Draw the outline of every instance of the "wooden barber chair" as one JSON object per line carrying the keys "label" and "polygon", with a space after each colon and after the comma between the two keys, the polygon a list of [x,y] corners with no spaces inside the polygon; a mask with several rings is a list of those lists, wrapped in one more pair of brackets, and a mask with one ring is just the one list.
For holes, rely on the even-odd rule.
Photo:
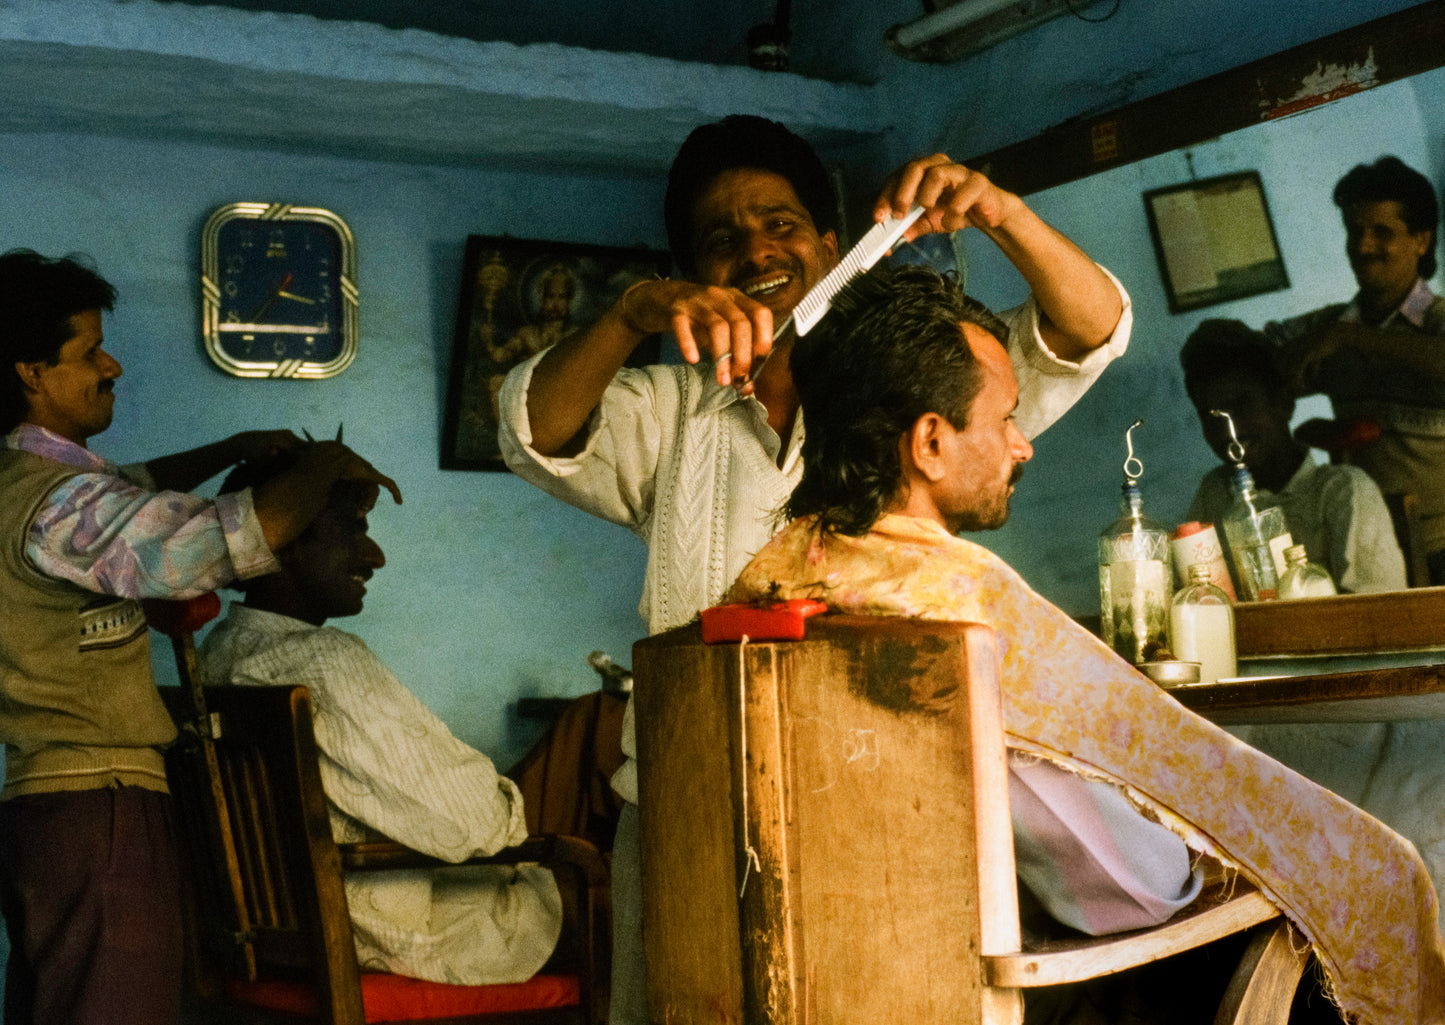
{"label": "wooden barber chair", "polygon": [[995,634],[981,625],[830,615],[810,618],[804,639],[707,644],[697,623],[639,642],[634,648],[649,1014],[653,1023],[856,1024],[1020,1023],[1023,990],[1112,974],[1243,931],[1255,931],[1215,1022],[1260,1025],[1285,1022],[1304,967],[1299,936],[1270,903],[1241,880],[1228,898],[1216,890],[1160,927],[1118,936],[1052,943],[1046,950],[1022,950],[1009,806]]}
{"label": "wooden barber chair", "polygon": [[392,842],[337,845],[333,840],[313,735],[310,696],[307,687],[200,686],[192,633],[220,610],[215,594],[193,602],[147,602],[150,624],[173,639],[182,686],[160,690],[183,735],[167,756],[167,771],[176,804],[180,847],[189,891],[189,985],[201,1020],[212,1022],[316,1021],[336,1025],[383,1021],[479,1022],[494,1025],[593,1025],[606,1019],[606,985],[598,950],[605,942],[606,925],[597,926],[593,896],[606,890],[607,874],[599,852],[583,839],[535,835],[520,845],[464,864],[539,862],[553,869],[563,890],[574,888],[579,910],[573,936],[564,925],[562,944],[574,944],[570,967],[516,984],[481,986],[449,985],[359,969],[343,883],[344,872],[441,867],[448,864]]}

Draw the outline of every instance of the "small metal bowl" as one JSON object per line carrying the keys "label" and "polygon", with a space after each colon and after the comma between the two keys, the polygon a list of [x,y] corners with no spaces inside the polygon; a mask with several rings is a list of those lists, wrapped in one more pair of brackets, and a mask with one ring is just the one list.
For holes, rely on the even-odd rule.
{"label": "small metal bowl", "polygon": [[1175,660],[1138,663],[1137,668],[1158,685],[1166,689],[1200,683],[1201,678],[1201,663]]}

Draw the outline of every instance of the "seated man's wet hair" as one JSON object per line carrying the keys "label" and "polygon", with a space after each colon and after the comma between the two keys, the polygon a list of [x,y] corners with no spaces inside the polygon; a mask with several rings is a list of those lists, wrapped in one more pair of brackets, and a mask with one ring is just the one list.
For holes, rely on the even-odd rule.
{"label": "seated man's wet hair", "polygon": [[1278,364],[1269,343],[1264,335],[1238,320],[1216,318],[1203,320],[1188,337],[1179,354],[1186,391],[1192,401],[1198,404],[1198,396],[1206,384],[1230,373],[1245,372],[1259,381],[1266,391],[1292,403],[1293,399],[1286,376]]}
{"label": "seated man's wet hair", "polygon": [[112,310],[117,291],[77,255],[50,259],[28,249],[15,249],[0,255],[0,434],[7,433],[26,417],[27,404],[19,377],[14,373],[13,364],[43,362],[53,365],[58,360],[61,347],[75,335],[70,318],[90,310]]}
{"label": "seated man's wet hair", "polygon": [[790,517],[818,514],[823,531],[857,536],[867,532],[899,496],[904,479],[898,442],[923,414],[941,414],[958,430],[965,428],[969,411],[984,382],[982,370],[961,330],[961,323],[974,323],[1007,345],[1008,327],[978,301],[967,296],[954,278],[920,266],[905,266],[892,270],[876,269],[856,279],[835,299],[832,309],[810,333],[797,340],[790,355],[791,372],[803,406],[806,430],[802,451],[804,473],[785,510]]}
{"label": "seated man's wet hair", "polygon": [[1431,246],[1419,259],[1417,272],[1420,277],[1427,280],[1433,276],[1437,268],[1435,244],[1438,240],[1439,209],[1434,187],[1426,177],[1394,156],[1382,156],[1372,164],[1358,164],[1343,176],[1336,185],[1333,194],[1334,203],[1342,212],[1359,203],[1395,201],[1400,204],[1405,225],[1413,234],[1428,230],[1436,233]]}
{"label": "seated man's wet hair", "polygon": [[754,115],[731,115],[720,121],[695,128],[680,148],[670,169],[664,204],[664,217],[672,256],[682,274],[691,276],[696,272],[692,217],[695,205],[722,172],[742,168],[774,172],[789,181],[820,235],[838,229],[837,199],[826,169],[810,145],[783,125]]}

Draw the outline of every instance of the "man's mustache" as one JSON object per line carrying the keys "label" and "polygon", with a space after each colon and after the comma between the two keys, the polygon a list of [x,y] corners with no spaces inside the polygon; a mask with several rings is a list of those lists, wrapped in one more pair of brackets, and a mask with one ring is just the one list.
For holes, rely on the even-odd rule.
{"label": "man's mustache", "polygon": [[1011,472],[1009,482],[1010,486],[1016,485],[1023,475],[1025,463],[1015,463]]}

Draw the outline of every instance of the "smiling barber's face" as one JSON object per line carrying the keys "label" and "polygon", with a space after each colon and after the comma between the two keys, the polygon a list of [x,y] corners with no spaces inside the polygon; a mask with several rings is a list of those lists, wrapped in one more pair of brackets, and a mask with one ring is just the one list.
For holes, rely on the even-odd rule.
{"label": "smiling barber's face", "polygon": [[820,235],[789,180],[773,172],[742,167],[721,173],[699,199],[693,210],[693,247],[699,283],[737,288],[774,312],[779,318],[786,316],[814,284],[839,262],[835,235],[830,231]]}
{"label": "smiling barber's face", "polygon": [[[319,625],[327,619],[355,615],[363,610],[367,580],[386,563],[381,547],[368,535],[367,513],[376,498],[376,488],[344,483],[333,488],[331,500],[303,534],[288,546],[281,555],[284,567],[292,576],[303,605],[306,621]],[[357,497],[359,490],[369,492],[369,499]]]}

